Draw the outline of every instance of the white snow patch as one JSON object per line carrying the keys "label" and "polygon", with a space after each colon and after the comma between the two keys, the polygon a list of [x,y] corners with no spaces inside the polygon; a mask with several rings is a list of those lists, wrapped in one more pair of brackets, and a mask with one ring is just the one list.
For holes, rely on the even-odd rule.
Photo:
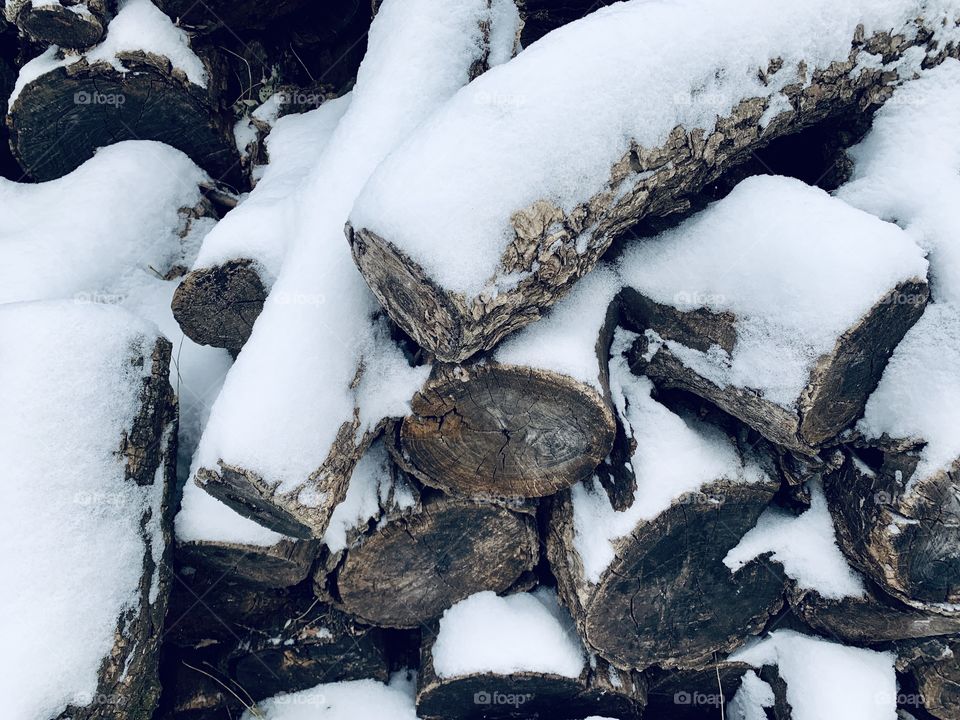
{"label": "white snow patch", "polygon": [[477,673],[509,674],[519,672],[540,672],[574,678],[579,677],[586,664],[586,656],[570,617],[560,605],[553,590],[542,588],[532,593],[522,593],[501,597],[490,591],[476,593],[446,610],[440,620],[438,636],[432,649],[434,669],[439,678],[451,678]]}
{"label": "white snow patch", "polygon": [[620,262],[624,283],[657,302],[686,310],[702,307],[718,312],[731,311],[736,317],[737,340],[731,356],[719,348],[705,354],[668,340],[667,346],[695,371],[721,387],[731,385],[759,390],[766,399],[788,408],[794,407],[818,358],[832,351],[838,338],[880,301],[900,302],[904,299],[889,293],[901,282],[926,278],[927,264],[923,252],[903,230],[837,200],[821,190],[785,177],[759,176],[742,181],[730,195],[672,230],[628,248]]}
{"label": "white snow patch", "polygon": [[256,704],[262,714],[255,715],[248,710],[243,716],[243,720],[357,720],[361,718],[382,718],[386,720],[417,720],[414,699],[414,689],[411,684],[393,679],[387,685],[371,679],[358,680],[324,684],[299,692],[279,695]]}
{"label": "white snow patch", "polygon": [[728,717],[732,720],[767,720],[768,715],[764,712],[764,708],[772,707],[775,701],[774,692],[770,685],[759,678],[753,670],[746,672],[741,680],[741,684],[734,696],[726,708]]}
{"label": "white snow patch", "polygon": [[382,498],[389,494],[391,479],[390,459],[382,441],[377,441],[363,456],[355,467],[350,479],[346,496],[334,509],[322,540],[333,553],[347,548],[347,533],[351,530],[362,526],[372,519],[376,519],[380,511]]}
{"label": "white snow patch", "polygon": [[862,597],[865,593],[865,587],[861,578],[850,566],[837,545],[835,531],[821,483],[815,481],[811,486],[811,507],[798,516],[777,508],[769,508],[762,513],[756,524],[725,557],[723,563],[734,573],[761,554],[772,553],[771,560],[781,563],[786,574],[797,582],[799,588],[817,591],[824,598]]}
{"label": "white snow patch", "polygon": [[756,667],[777,664],[781,676],[787,685],[786,698],[791,706],[794,720],[819,720],[834,717],[850,720],[896,720],[897,685],[894,667],[895,654],[845,646],[786,630],[778,630],[761,640],[750,644],[728,657],[731,662],[743,661]]}

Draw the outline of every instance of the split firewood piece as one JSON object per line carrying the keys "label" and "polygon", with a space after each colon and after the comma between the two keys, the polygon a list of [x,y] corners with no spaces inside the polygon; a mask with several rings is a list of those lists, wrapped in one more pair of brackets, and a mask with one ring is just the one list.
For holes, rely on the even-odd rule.
{"label": "split firewood piece", "polygon": [[617,430],[608,379],[607,358],[617,316],[615,298],[620,286],[613,270],[604,267],[592,275],[544,319],[500,345],[488,359],[467,366],[436,365],[429,381],[412,399],[412,414],[404,419],[401,429],[401,449],[423,482],[440,489],[472,495],[535,497],[550,495],[589,476],[610,451]]}
{"label": "split firewood piece", "polygon": [[112,16],[114,3],[107,0],[46,0],[42,2],[31,0],[12,0],[6,3],[4,10],[5,17],[11,24],[15,24],[20,32],[34,42],[66,48],[87,48],[100,41]]}
{"label": "split firewood piece", "polygon": [[[6,681],[18,690],[5,700],[5,714],[11,717],[119,720],[151,716],[158,696],[157,653],[170,584],[169,560],[176,437],[176,401],[168,380],[171,345],[152,326],[118,307],[64,302],[8,304],[0,312],[0,363],[4,368],[0,385],[5,410],[0,415],[0,445],[5,481],[0,540],[5,550],[5,566],[17,589],[5,601],[4,662]],[[38,673],[36,668],[56,656],[57,673]]]}
{"label": "split firewood piece", "polygon": [[283,693],[259,704],[255,712],[251,710],[243,716],[243,720],[291,720],[292,715],[349,719],[360,718],[382,718],[392,720],[417,720],[414,699],[414,688],[410,672],[399,672],[393,676],[387,684],[371,679],[334,683],[325,682],[312,688],[295,693]]}
{"label": "split firewood piece", "polygon": [[[685,198],[775,138],[798,131],[829,116],[853,110],[869,112],[921,64],[937,64],[956,46],[958,9],[927,2],[900,0],[879,6],[865,0],[839,5],[825,0],[757,13],[753,7],[703,2],[665,6],[635,1],[596,12],[537,42],[537,52],[521,53],[501,70],[467,87],[374,173],[351,213],[349,234],[356,263],[394,322],[443,361],[461,361],[532,321],[594,266],[615,235],[645,216],[664,215],[685,207]],[[750,28],[749,50],[743,45],[744,28]],[[815,53],[804,38],[818,37]],[[572,44],[584,54],[570,55]]]}
{"label": "split firewood piece", "polygon": [[[897,656],[892,652],[883,652],[847,646],[788,630],[777,630],[758,641],[749,643],[728,658],[732,662],[746,662],[757,668],[775,666],[785,685],[785,699],[790,709],[789,720],[820,720],[827,717],[843,717],[852,720],[876,720],[880,718],[896,719],[898,691],[894,664]],[[744,717],[764,717],[765,698],[759,693],[751,697],[744,697],[744,706],[752,712]]]}
{"label": "split firewood piece", "polygon": [[858,418],[894,347],[922,313],[928,299],[927,264],[923,252],[904,231],[830,197],[827,193],[792,179],[765,176],[746,179],[727,197],[674,229],[626,250],[620,267],[625,285],[624,307],[640,330],[646,330],[645,373],[659,383],[691,391],[711,401],[779,445],[809,456]]}
{"label": "split firewood piece", "polygon": [[[521,505],[517,511],[498,503],[443,495],[435,491],[424,491],[418,504],[411,510],[380,524],[348,548],[335,577],[335,594],[346,611],[364,621],[378,626],[402,628],[416,627],[438,616],[447,608],[471,594],[482,591],[504,592],[512,588],[536,567],[539,557],[539,543],[534,513]],[[317,571],[318,593],[323,594],[327,578]]]}
{"label": "split firewood piece", "polygon": [[127,0],[110,24],[103,42],[80,55],[65,54],[54,46],[22,67],[10,101],[7,122],[11,135],[11,146],[18,161],[29,175],[40,181],[62,177],[91,157],[97,148],[125,139],[159,140],[180,149],[215,178],[238,184],[240,176],[239,158],[227,120],[220,107],[215,76],[189,46],[187,35],[148,0]]}
{"label": "split firewood piece", "polygon": [[[376,315],[376,302],[351,261],[342,232],[350,206],[371,172],[395,146],[432,111],[469,80],[473,72],[512,49],[514,37],[490,30],[492,22],[518,21],[513,3],[497,0],[494,11],[485,0],[464,0],[453,7],[423,0],[387,0],[374,19],[367,52],[350,102],[317,165],[302,185],[297,205],[296,223],[283,265],[251,336],[238,357],[213,408],[198,449],[196,480],[207,490],[241,512],[276,531],[298,537],[322,537],[334,507],[344,498],[350,474],[385,418],[407,415],[410,399],[426,378],[426,370],[411,368]],[[421,30],[428,26],[437,30],[425,36]],[[415,54],[420,60],[412,65],[408,59]]]}
{"label": "split firewood piece", "polygon": [[523,22],[521,38],[522,46],[526,47],[557,28],[580,19],[600,7],[609,4],[609,0],[517,0]]}
{"label": "split firewood piece", "polygon": [[320,551],[320,542],[315,540],[298,540],[270,530],[241,515],[189,481],[185,485],[181,508],[175,520],[177,552],[183,562],[205,568],[260,587],[279,588],[298,584],[308,576]]}
{"label": "split firewood piece", "polygon": [[[709,666],[701,669],[676,669],[662,670],[654,667],[643,673],[647,686],[647,705],[644,717],[668,718],[679,720],[697,720],[704,717],[721,716],[737,720],[751,720],[772,717],[768,715],[737,715],[735,708],[746,699],[740,691],[745,685],[751,699],[758,698],[761,692],[769,698],[773,694],[773,703],[763,705],[774,709],[785,706],[785,687],[775,667],[765,667],[756,672],[745,662],[732,662],[719,655]],[[777,720],[788,720],[789,713],[774,713],[772,719]],[[736,698],[738,692],[742,696],[739,702]],[[722,715],[725,706],[726,714]]]}
{"label": "split firewood piece", "polygon": [[[664,667],[697,667],[738,646],[746,635],[757,632],[782,604],[785,579],[775,564],[753,561],[733,575],[722,560],[753,526],[779,487],[774,470],[759,458],[743,455],[726,433],[693,417],[680,417],[653,399],[651,380],[633,375],[617,351],[611,361],[611,386],[627,436],[636,444],[630,459],[635,488],[629,505],[617,511],[598,482],[584,482],[558,497],[552,512],[547,547],[552,570],[558,580],[561,598],[570,610],[588,646],[619,667],[642,669],[655,664]],[[624,349],[631,335],[623,332],[614,343],[614,350]]]}
{"label": "split firewood piece", "polygon": [[443,616],[423,633],[417,693],[417,716],[424,718],[499,718],[548,716],[559,720],[599,716],[614,718],[634,718],[640,716],[646,701],[645,682],[638,673],[617,670],[607,662],[585,650],[568,613],[560,607],[553,589],[541,588],[533,592],[500,597],[489,591],[469,596],[444,612]]}
{"label": "split firewood piece", "polygon": [[920,708],[939,720],[954,720],[960,705],[960,641],[955,637],[909,643],[898,643],[896,648],[898,653],[897,668],[912,678],[914,692],[901,693],[899,697],[901,704],[914,711]]}
{"label": "split firewood piece", "polygon": [[360,624],[314,597],[308,582],[280,592],[226,579],[215,572],[198,568],[194,574],[180,573],[181,580],[173,592],[167,632],[177,649],[174,659],[180,658],[195,667],[206,668],[223,676],[231,688],[241,688],[248,701],[258,701],[280,692],[305,689],[325,680],[338,681],[370,677],[384,680],[389,676],[385,636],[381,630]]}
{"label": "split firewood piece", "polygon": [[189,0],[157,0],[157,4],[181,25],[189,27],[193,32],[206,33],[221,31],[234,35],[243,31],[263,30],[280,21],[293,30],[300,29],[299,19],[309,9],[310,26],[315,25],[330,32],[349,24],[356,16],[366,13],[369,20],[370,3],[363,0],[334,0],[317,5],[307,0],[278,0],[274,2],[260,2],[256,0],[206,0],[200,3]]}
{"label": "split firewood piece", "polygon": [[205,238],[192,270],[177,289],[172,305],[174,315],[185,334],[199,344],[227,348],[236,355],[246,342],[270,289],[280,270],[288,241],[294,230],[296,191],[322,156],[329,140],[349,104],[349,96],[322,103],[321,108],[298,115],[289,115],[276,120],[265,141],[268,159],[252,192],[235,208],[229,212]]}

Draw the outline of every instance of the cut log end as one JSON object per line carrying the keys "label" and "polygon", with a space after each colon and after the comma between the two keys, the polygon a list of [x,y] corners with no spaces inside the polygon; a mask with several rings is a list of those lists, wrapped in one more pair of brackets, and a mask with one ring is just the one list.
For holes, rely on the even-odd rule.
{"label": "cut log end", "polygon": [[58,3],[35,5],[28,1],[17,14],[16,23],[19,30],[35,42],[66,48],[80,49],[90,47],[99,42],[105,33],[107,19],[104,13],[97,11],[97,7],[101,3],[79,4],[73,7],[85,8],[87,12],[78,12]]}
{"label": "cut log end", "polygon": [[225,348],[234,353],[238,353],[248,339],[255,321],[262,310],[267,292],[261,279],[250,260],[240,259],[212,267],[195,270],[188,274],[175,292],[171,306],[175,318],[186,335],[199,344]]}
{"label": "cut log end", "polygon": [[490,363],[438,373],[412,400],[413,413],[404,420],[401,430],[401,447],[429,485],[470,495],[537,497],[548,496],[587,477],[610,452],[616,432],[615,417],[598,391],[563,375],[528,368]]}
{"label": "cut log end", "polygon": [[300,541],[283,540],[272,546],[257,546],[223,542],[197,541],[178,544],[177,551],[185,562],[202,566],[217,573],[235,578],[259,587],[280,588],[296,585],[308,576],[320,549],[318,541]]}
{"label": "cut log end", "polygon": [[424,503],[421,511],[390,523],[357,547],[350,549],[336,578],[337,591],[345,611],[367,622],[383,627],[410,628],[436,617],[461,599],[483,590],[506,591],[526,572],[535,568],[539,557],[537,534],[532,517],[492,504],[436,496]]}

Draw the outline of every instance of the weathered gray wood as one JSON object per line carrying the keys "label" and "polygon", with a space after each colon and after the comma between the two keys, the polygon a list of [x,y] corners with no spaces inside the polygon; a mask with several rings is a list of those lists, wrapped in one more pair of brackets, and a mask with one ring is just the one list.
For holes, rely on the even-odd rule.
{"label": "weathered gray wood", "polygon": [[887,452],[879,468],[872,469],[848,456],[841,472],[827,482],[825,489],[841,546],[852,562],[887,592],[912,606],[947,613],[939,604],[960,604],[960,459],[948,469],[922,479],[913,479],[919,457],[911,452]]}
{"label": "weathered gray wood", "polygon": [[646,683],[639,673],[618,670],[597,656],[593,666],[589,662],[578,678],[571,678],[549,673],[517,672],[508,675],[492,673],[473,673],[452,678],[440,678],[434,669],[432,647],[437,635],[437,624],[433,623],[423,634],[417,690],[417,715],[425,720],[446,720],[482,718],[521,718],[544,717],[573,720],[591,716],[631,719],[640,716],[646,703]]}
{"label": "weathered gray wood", "polygon": [[650,666],[695,668],[707,665],[716,653],[725,654],[741,644],[744,637],[758,632],[783,603],[785,581],[779,566],[755,560],[733,576],[721,560],[751,528],[778,488],[777,482],[740,483],[718,480],[701,488],[700,495],[719,502],[685,502],[680,498],[654,519],[640,523],[630,534],[614,542],[615,557],[596,584],[588,582],[574,544],[573,510],[568,492],[558,496],[552,509],[547,545],[548,555],[563,601],[572,614],[588,646],[619,667],[642,669]]}
{"label": "weathered gray wood", "polygon": [[[915,39],[881,33],[851,38],[850,59],[822,68],[806,67],[809,84],[795,83],[783,88],[793,110],[780,114],[763,129],[759,123],[769,104],[765,98],[744,98],[729,116],[718,118],[712,134],[677,126],[663,145],[653,148],[635,146],[611,168],[610,180],[601,187],[584,187],[581,201],[570,214],[544,199],[515,210],[511,220],[515,234],[490,285],[500,288],[497,293],[470,298],[444,288],[390,240],[365,227],[347,227],[355,261],[389,316],[419,343],[444,361],[455,362],[495,346],[503,337],[536,320],[544,309],[558,301],[582,275],[591,270],[617,234],[644,218],[665,215],[687,206],[689,197],[775,139],[798,132],[828,118],[854,110],[868,114],[884,102],[899,81],[897,74],[874,69],[858,73],[850,72],[869,54],[895,60],[912,48],[926,48],[926,66],[942,61],[948,52],[928,44],[933,28],[920,27]],[[522,278],[513,284],[506,277]],[[774,62],[766,73],[777,69]]]}
{"label": "weathered gray wood", "polygon": [[169,59],[148,53],[136,52],[117,55],[128,71],[122,73],[102,60],[90,65],[85,58],[46,73],[26,84],[11,107],[6,120],[11,136],[11,146],[19,163],[30,176],[40,182],[64,176],[90,158],[98,147],[127,139],[157,140],[182,150],[213,177],[239,186],[241,179],[239,160],[228,117],[218,104],[215,72],[208,88],[192,84],[180,70],[171,69]]}
{"label": "weathered gray wood", "polygon": [[202,567],[260,587],[275,588],[287,587],[298,584],[308,576],[320,550],[320,542],[315,540],[289,540],[285,539],[272,546],[259,546],[224,542],[202,541],[178,542],[177,551],[183,562]]}
{"label": "weathered gray wood", "polygon": [[56,2],[35,4],[30,0],[9,0],[4,10],[7,20],[16,26],[20,32],[32,41],[45,45],[56,45],[63,48],[82,49],[92,46],[101,40],[115,8],[115,3],[107,0],[60,0]]}
{"label": "weathered gray wood", "polygon": [[442,489],[469,494],[527,497],[548,496],[588,476],[610,451],[615,436],[615,419],[607,398],[594,388],[559,373],[534,368],[487,362],[471,366],[435,366],[430,380],[412,400],[412,413],[404,419],[400,435],[403,452],[423,482]]}
{"label": "weathered gray wood", "polygon": [[[463,598],[482,590],[505,591],[536,566],[540,554],[535,519],[526,512],[515,512],[497,503],[425,493],[417,511],[390,521],[348,550],[335,578],[335,591],[344,610],[365,622],[384,627],[405,628],[415,627],[435,617]],[[326,577],[318,574],[319,593],[325,594]]]}
{"label": "weathered gray wood", "polygon": [[236,355],[249,337],[256,319],[262,310],[268,292],[253,263],[249,260],[239,259],[219,265],[190,272],[176,290],[171,306],[175,318],[185,334],[199,344],[225,348]]}
{"label": "weathered gray wood", "polygon": [[960,639],[953,637],[919,642],[898,644],[896,648],[898,656],[897,669],[907,674],[912,679],[912,687],[908,687],[901,694],[901,703],[908,711],[915,712],[920,708],[939,720],[955,720],[960,706]]}
{"label": "weathered gray wood", "polygon": [[[683,389],[704,397],[744,422],[775,443],[801,454],[812,455],[861,415],[868,397],[879,381],[887,360],[898,343],[923,312],[929,292],[927,284],[908,282],[893,288],[891,297],[910,297],[917,301],[906,303],[880,301],[856,324],[839,337],[832,352],[820,358],[810,374],[808,383],[794,407],[789,409],[764,398],[750,389],[731,385],[721,388],[686,365],[667,347],[661,347],[641,370],[659,384]],[[717,313],[704,309],[684,312],[654,302],[627,288],[622,296],[629,323],[640,330],[651,329],[663,337],[702,351],[714,343],[729,353],[736,343],[736,319],[731,313]]]}

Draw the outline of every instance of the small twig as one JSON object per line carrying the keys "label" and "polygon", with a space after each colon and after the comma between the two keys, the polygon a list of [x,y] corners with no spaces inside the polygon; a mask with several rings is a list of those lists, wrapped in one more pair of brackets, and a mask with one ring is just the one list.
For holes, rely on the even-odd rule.
{"label": "small twig", "polygon": [[724,694],[719,671],[719,663],[717,660],[716,652],[714,652],[715,668],[718,685],[720,700],[720,704],[721,720],[725,720],[725,705]]}
{"label": "small twig", "polygon": [[191,665],[183,659],[183,664],[189,668],[194,670],[208,677],[222,687],[234,697],[250,712],[257,718],[264,718],[266,717],[260,709],[254,704],[250,704],[239,696],[236,692],[214,675],[200,668]]}

